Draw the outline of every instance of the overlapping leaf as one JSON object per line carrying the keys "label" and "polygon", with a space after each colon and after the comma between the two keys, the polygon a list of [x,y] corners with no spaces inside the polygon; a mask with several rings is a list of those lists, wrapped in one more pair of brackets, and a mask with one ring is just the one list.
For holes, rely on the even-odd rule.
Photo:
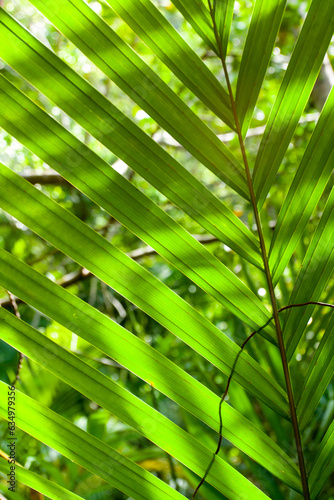
{"label": "overlapping leaf", "polygon": [[206,45],[219,55],[219,53],[214,34],[212,27],[212,20],[206,3],[201,0],[173,0],[173,3],[178,9],[206,44]]}
{"label": "overlapping leaf", "polygon": [[301,162],[298,168],[288,194],[280,211],[274,232],[269,255],[269,263],[272,270],[273,282],[277,283],[293,252],[300,238],[313,211],[316,206],[333,171],[334,165],[334,143],[332,139],[334,135],[334,88],[327,100]]}
{"label": "overlapping leaf", "polygon": [[[106,146],[183,210],[196,220],[212,234],[259,267],[262,265],[256,238],[234,214],[187,171],[105,98],[30,34],[4,11],[0,11],[0,54],[15,70],[19,72]],[[20,108],[14,109],[15,104],[8,102],[7,94],[2,94],[2,107],[7,108],[12,107],[12,115],[7,115],[7,123],[12,119],[18,128],[15,117],[24,108],[34,116],[22,117],[22,128],[25,136],[35,132],[31,129],[27,132],[23,122],[35,123],[35,118],[41,122],[38,127],[45,128],[44,143],[52,134],[66,135],[55,121],[43,114],[38,107],[34,106],[17,91],[7,85],[7,92]],[[127,191],[137,198],[145,199],[132,186],[126,185]],[[147,199],[145,210],[157,213],[157,209]],[[123,189],[127,183],[114,174],[113,178],[116,185],[122,183]],[[50,155],[44,160],[57,170],[57,165],[51,164],[53,160]],[[118,219],[124,212],[124,205],[117,215],[113,214]],[[34,133],[33,140],[39,145],[39,139]],[[19,140],[27,144],[21,133]],[[85,156],[92,153],[86,148]],[[167,217],[158,210],[160,217]],[[27,147],[33,147],[31,140]],[[117,204],[118,197],[113,196]],[[140,237],[145,240],[141,233]]]}
{"label": "overlapping leaf", "polygon": [[249,198],[245,176],[242,167],[231,152],[216,136],[151,69],[119,36],[86,4],[80,0],[59,0],[56,5],[50,0],[30,0],[34,5],[68,38],[109,77],[182,145],[209,169],[243,196]]}
{"label": "overlapping leaf", "polygon": [[315,410],[333,375],[334,369],[334,315],[329,324],[313,357],[306,375],[297,405],[297,411],[299,416],[301,429],[305,429],[314,414]]}
{"label": "overlapping leaf", "polygon": [[[239,348],[199,313],[152,275],[83,223],[16,174],[5,167],[0,165],[1,181],[4,190],[0,198],[1,207],[90,271],[144,311],[170,331],[178,336],[223,371],[228,374]],[[258,371],[263,369],[249,356],[245,355],[239,360],[236,379],[251,391],[259,392],[281,413],[286,414],[286,396],[282,388],[263,372],[260,377],[262,386],[258,388]],[[18,196],[21,202],[18,206],[15,201]]]}
{"label": "overlapping leaf", "polygon": [[[49,120],[48,116],[20,93],[4,78],[0,77],[0,87],[3,91],[0,96],[2,102],[6,103],[5,110],[0,119],[1,124],[45,161],[62,173],[71,182],[94,201],[126,225],[193,280],[225,305],[231,308],[244,318],[249,311],[251,328],[264,324],[268,318],[268,312],[256,296],[225,266],[218,261],[208,250],[192,237],[152,202],[112,169],[88,148],[52,120],[50,126],[43,128],[44,122]],[[20,116],[24,124],[27,120],[27,107],[33,110],[29,115],[29,126],[21,130],[13,116]],[[239,308],[237,296],[241,293],[252,306],[248,308]],[[270,333],[272,326],[267,326],[267,334],[263,332],[270,340],[274,341]],[[42,116],[39,121],[36,116]]]}
{"label": "overlapping leaf", "polygon": [[[131,227],[136,227],[136,232],[150,243],[152,239],[148,235],[150,219],[152,220],[152,235],[157,234],[154,238],[153,245],[160,250],[161,255],[166,256],[191,278],[201,286],[208,290],[220,300],[230,305],[232,299],[238,309],[237,295],[244,294],[251,303],[249,310],[250,315],[255,319],[256,307],[261,315],[266,314],[265,309],[255,296],[251,297],[251,292],[229,271],[192,237],[178,226],[162,212],[161,213],[169,223],[165,226],[159,223],[159,219],[153,217],[155,206],[139,193],[135,196],[124,196],[120,198],[121,193],[119,181],[113,194],[112,183],[109,198],[100,193],[106,190],[108,181],[112,181],[116,174],[109,168],[110,176],[102,164],[103,172],[92,167],[96,164],[91,157],[87,163],[87,157],[84,152],[78,153],[78,149],[69,149],[69,144],[65,142],[65,147],[61,148],[68,158],[67,163],[73,171],[72,175],[65,172],[66,177],[79,187],[95,201],[111,213],[115,213],[109,200],[113,200],[115,206],[116,195],[121,201],[120,207],[124,206],[124,214],[117,208],[117,217]],[[59,145],[50,141],[50,147],[44,146],[47,150],[46,154],[39,149],[31,148],[51,164],[55,164],[49,160],[52,147]],[[43,133],[43,129],[36,127],[31,128],[31,140],[36,139],[38,131]],[[215,290],[211,287],[214,282],[214,262],[218,271],[216,283],[218,288]],[[14,133],[20,139],[23,135],[17,134],[13,124],[8,128],[6,122],[4,126]],[[198,269],[193,275],[194,260],[196,255]],[[129,188],[133,187],[118,175],[119,180]],[[138,231],[138,221],[142,213],[142,229]],[[260,316],[257,321],[264,323],[267,316]],[[171,245],[172,232],[174,228],[175,244]],[[57,169],[64,170],[64,164],[57,163]],[[169,230],[168,241],[161,236]],[[81,171],[73,170],[75,166],[81,164]],[[239,313],[244,317],[247,310],[243,309]],[[42,135],[42,143],[45,143],[46,135]],[[192,246],[194,250],[192,255],[188,252]],[[133,200],[131,204],[125,205],[129,199]],[[146,212],[151,205],[153,207],[149,213]],[[201,264],[201,255],[206,257]],[[144,200],[140,204],[140,196]],[[255,326],[252,319],[250,324]],[[13,108],[8,107],[8,112]],[[181,233],[181,238],[176,237]],[[173,248],[172,253],[168,248]],[[87,148],[87,152],[93,153]],[[82,167],[86,167],[84,173]],[[139,197],[139,203],[135,202]],[[32,116],[30,123],[34,120]],[[57,150],[54,154],[57,157]],[[177,253],[179,257],[175,258]]]}
{"label": "overlapping leaf", "polygon": [[[165,483],[106,444],[84,431],[56,413],[20,392],[15,391],[15,418],[16,426],[101,478],[136,500],[146,500],[155,498],[180,500],[184,497]],[[8,415],[6,402],[7,398],[8,386],[0,380],[0,417],[7,419]]]}
{"label": "overlapping leaf", "polygon": [[183,83],[219,117],[233,127],[233,117],[229,97],[227,93],[206,66],[190,48],[178,33],[153,4],[150,0],[108,0],[111,6],[158,56]]}
{"label": "overlapping leaf", "polygon": [[245,137],[263,81],[276,39],[279,28],[285,8],[286,0],[256,0],[249,29],[241,61],[237,84],[236,99],[236,105],[239,119],[242,126],[242,133]]}
{"label": "overlapping leaf", "polygon": [[299,36],[275,102],[270,114],[257,156],[253,175],[254,187],[259,206],[261,207],[276,176],[277,172],[308,99],[320,69],[334,30],[334,3],[321,0],[313,0]]}
{"label": "overlapping leaf", "polygon": [[222,54],[224,58],[226,57],[229,38],[234,8],[235,0],[213,0],[212,4],[211,2],[215,24],[217,27],[217,34],[219,38],[221,46]]}
{"label": "overlapping leaf", "polygon": [[[189,434],[157,411],[146,404],[109,378],[90,366],[11,314],[0,308],[0,318],[3,322],[2,333],[4,340],[47,369],[80,392],[115,415],[169,453],[193,471],[201,476],[205,471],[204,464],[210,460],[212,452],[206,448]],[[222,459],[218,459],[214,470],[208,477],[208,481],[219,491],[232,499],[243,498],[246,492],[255,498],[268,498],[251,483]],[[289,474],[293,471],[294,485],[298,490],[298,477],[292,461],[288,464]],[[225,476],[229,476],[229,482],[225,481]]]}
{"label": "overlapping leaf", "polygon": [[313,462],[310,472],[310,481],[311,499],[315,500],[318,496],[327,480],[333,472],[334,464],[334,456],[333,452],[334,444],[334,421],[333,421],[322,440]]}
{"label": "overlapping leaf", "polygon": [[[192,413],[202,421],[216,430],[219,426],[217,411],[220,399],[209,390],[155,350],[107,317],[32,269],[0,248],[0,284],[10,290],[24,300],[28,300],[32,306],[71,330],[95,346],[162,392]],[[273,441],[229,405],[223,404],[224,436],[263,466],[295,488],[299,488],[295,468],[291,461],[278,447]],[[171,451],[176,458],[178,453]]]}
{"label": "overlapping leaf", "polygon": [[[291,304],[296,304],[319,300],[324,289],[329,280],[332,276],[334,264],[333,229],[334,223],[334,187],[328,198],[324,211],[306,254],[299,274],[289,302]],[[297,312],[295,308],[288,310],[284,328],[286,345],[288,358],[290,359],[294,352],[315,306],[309,305]]]}

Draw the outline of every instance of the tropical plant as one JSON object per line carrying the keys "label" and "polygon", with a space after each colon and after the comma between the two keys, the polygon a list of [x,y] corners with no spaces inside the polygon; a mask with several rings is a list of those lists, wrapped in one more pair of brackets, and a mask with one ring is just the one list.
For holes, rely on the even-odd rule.
{"label": "tropical plant", "polygon": [[[330,43],[334,25],[334,2],[311,0],[268,117],[261,140],[248,149],[246,139],[261,93],[286,6],[286,0],[255,0],[238,72],[230,65],[231,32],[237,19],[234,0],[173,0],[175,11],[187,21],[210,56],[211,69],[198,56],[152,0],[108,0],[109,5],[141,39],[170,72],[170,86],[84,0],[31,0],[31,4],[148,115],[169,140],[183,148],[184,166],[168,146],[162,148],[152,127],[151,136],[2,8],[0,14],[0,56],[7,65],[0,76],[0,126],[79,191],[153,249],[169,265],[214,299],[223,318],[224,310],[243,338],[243,349],[212,321],[161,279],[98,232],[10,168],[0,164],[0,208],[76,262],[186,344],[195,357],[225,376],[219,387],[197,379],[145,341],[6,250],[0,247],[0,285],[11,293],[13,305],[18,298],[94,346],[185,410],[187,428],[166,417],[157,404],[152,406],[18,316],[1,307],[1,339],[127,424],[185,467],[194,497],[242,499],[280,498],[294,491],[305,499],[317,498],[333,470],[334,426],[328,413],[325,420],[314,413],[332,377],[334,321],[329,305],[333,288],[333,228],[334,192],[331,181],[334,158],[334,90],[330,92],[307,143],[287,175],[280,176],[301,121]],[[182,499],[182,493],[110,446],[22,391],[15,390],[15,425],[134,499]],[[48,104],[35,96],[28,82],[146,181],[138,187],[115,169],[100,156],[48,112]],[[256,474],[245,476],[218,453],[223,436],[269,474],[271,479],[263,486]],[[17,464],[15,478],[51,498],[74,499],[80,496]],[[226,246],[242,269],[242,279],[224,263],[224,257],[207,249],[205,237],[195,237],[186,230],[194,225]],[[221,196],[195,176],[199,164],[204,166],[228,196]],[[232,130],[238,147],[228,148],[213,129],[221,121]],[[1,382],[0,416],[8,420],[8,384]],[[237,397],[230,404],[220,397],[232,375]],[[269,227],[271,195],[281,200],[274,227]],[[161,195],[153,194],[149,184],[180,210],[171,212],[158,206]],[[311,320],[317,333],[317,350],[304,334]],[[308,362],[306,371],[299,374],[300,345]],[[213,456],[211,429],[218,433],[219,447]],[[180,97],[182,91],[188,92],[194,106]],[[239,396],[248,406],[247,416],[243,416]],[[7,473],[7,460],[0,460],[0,471]],[[203,110],[216,122],[206,125]],[[176,213],[184,212],[183,226]],[[174,470],[171,484],[178,485]]]}

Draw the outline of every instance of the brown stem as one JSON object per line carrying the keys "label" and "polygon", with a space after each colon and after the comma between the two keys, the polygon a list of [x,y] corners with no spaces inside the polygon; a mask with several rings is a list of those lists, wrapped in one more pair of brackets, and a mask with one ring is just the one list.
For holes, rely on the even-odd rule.
{"label": "brown stem", "polygon": [[306,500],[310,500],[310,496],[301,438],[294,399],[288,363],[286,355],[282,332],[278,314],[278,309],[268,261],[266,248],[259,214],[248,162],[235,102],[225,60],[222,49],[222,45],[215,20],[215,14],[212,7],[211,0],[208,1],[210,12],[212,19],[215,36],[220,56],[227,85],[232,109],[235,121],[236,129],[242,154],[254,215],[259,238],[261,252],[272,306],[275,325],[286,385],[292,426],[295,440],[304,498]]}

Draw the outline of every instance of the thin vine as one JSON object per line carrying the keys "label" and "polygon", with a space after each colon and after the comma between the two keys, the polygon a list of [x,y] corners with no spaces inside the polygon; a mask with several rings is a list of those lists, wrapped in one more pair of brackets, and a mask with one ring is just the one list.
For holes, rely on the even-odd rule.
{"label": "thin vine", "polygon": [[[267,326],[274,318],[273,315],[265,324],[255,331],[252,332],[241,345],[233,364],[229,377],[227,381],[226,387],[224,392],[220,399],[219,406],[219,432],[218,430],[219,437],[217,446],[216,450],[213,454],[212,458],[200,482],[194,491],[191,500],[195,499],[197,493],[204,482],[209,473],[217,455],[218,455],[221,445],[223,437],[222,430],[223,430],[222,409],[222,404],[226,399],[230,385],[231,381],[235,371],[236,365],[241,354],[247,344],[251,339],[253,337]],[[334,305],[322,302],[310,301],[304,303],[288,305],[278,309],[278,313],[291,308],[307,306],[308,305],[318,305],[333,308],[334,310]]]}

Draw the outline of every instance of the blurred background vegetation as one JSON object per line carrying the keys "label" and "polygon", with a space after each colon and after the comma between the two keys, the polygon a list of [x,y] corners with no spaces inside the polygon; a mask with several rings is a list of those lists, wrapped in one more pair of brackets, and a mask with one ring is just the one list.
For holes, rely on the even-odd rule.
{"label": "blurred background vegetation", "polygon": [[[6,213],[0,211],[0,246],[95,307],[148,343],[219,395],[225,390],[226,376],[140,310]],[[240,345],[250,332],[240,321],[127,230],[0,128],[0,161],[25,177],[41,190],[136,260],[196,308],[222,331]],[[196,476],[132,429],[64,383],[38,364],[24,357],[17,387],[146,468],[188,496],[198,481]],[[2,6],[46,45],[109,99],[227,204],[250,228],[254,223],[250,205],[204,167],[182,148],[72,44],[47,21],[27,0],[2,0]],[[191,233],[197,235],[220,260],[237,274],[269,307],[263,273],[242,260],[227,247],[205,233],[203,229],[109,151],[0,59],[0,72],[82,141],[120,172]],[[197,437],[210,449],[215,450],[217,434],[183,409],[82,339],[27,305],[17,302],[22,319],[132,392]],[[128,498],[100,479],[23,432],[18,431],[17,454],[18,462],[89,500],[122,500]],[[333,78],[334,47],[332,43],[330,51],[302,120],[296,131],[262,214],[266,239],[270,238],[279,210],[328,92],[329,81]],[[290,0],[284,18],[246,142],[251,164],[255,157],[262,131],[275,98],[307,7],[307,1]],[[185,87],[103,0],[87,2],[166,82],[239,157],[237,137]],[[232,405],[290,451],[289,427],[287,423],[232,382],[229,399]],[[220,453],[224,458],[274,499],[299,498],[298,494],[289,492],[270,474],[225,440]],[[169,0],[154,0],[162,12],[223,84],[221,63],[184,20]],[[250,0],[236,1],[227,59],[231,80],[235,84],[253,4]],[[311,319],[292,366],[294,381],[304,375],[326,327],[331,312],[318,309]],[[286,305],[306,248],[317,224],[328,190],[320,202],[276,291],[280,306]],[[334,414],[333,385],[329,385],[321,401],[312,424],[307,431],[306,453],[312,454],[314,443],[323,436],[322,430]],[[280,359],[270,345],[255,337],[247,348],[276,378],[281,379]],[[20,354],[0,340],[0,379],[9,383],[13,378]],[[16,493],[8,492],[5,478],[0,473],[0,489],[6,499],[38,499],[43,497],[22,484],[18,484]],[[223,496],[204,486],[198,498],[217,499]],[[0,420],[0,448],[5,450],[7,423]],[[329,484],[319,497],[325,499],[334,499],[334,485]],[[6,290],[0,288],[1,306],[12,309]],[[333,292],[334,282],[333,278],[322,299],[327,300]]]}

